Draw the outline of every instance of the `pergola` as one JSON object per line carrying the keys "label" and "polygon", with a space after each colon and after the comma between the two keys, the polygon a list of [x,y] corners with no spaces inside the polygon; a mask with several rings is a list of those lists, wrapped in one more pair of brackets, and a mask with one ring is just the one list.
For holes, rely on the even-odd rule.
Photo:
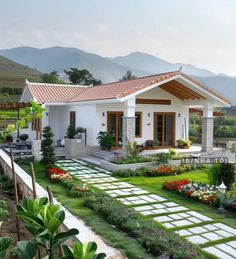
{"label": "pergola", "polygon": [[[0,110],[9,110],[16,111],[17,113],[17,120],[20,120],[20,110],[25,108],[27,107],[31,107],[31,105],[30,103],[20,102],[3,102],[1,103],[0,104]],[[34,127],[36,131],[36,137],[37,139],[41,138],[41,129],[40,125],[41,125],[40,119],[36,119],[34,122]],[[19,128],[17,131],[17,138],[19,138]]]}

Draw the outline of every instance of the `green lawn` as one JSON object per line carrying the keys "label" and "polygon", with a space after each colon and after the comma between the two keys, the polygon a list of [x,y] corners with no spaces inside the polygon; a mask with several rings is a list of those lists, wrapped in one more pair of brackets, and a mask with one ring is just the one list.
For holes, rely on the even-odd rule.
{"label": "green lawn", "polygon": [[[55,198],[72,213],[83,219],[96,233],[104,238],[107,243],[114,247],[118,248],[125,256],[131,259],[141,258],[150,259],[154,259],[154,257],[149,254],[145,252],[144,248],[134,239],[130,237],[110,224],[104,219],[98,215],[92,210],[84,206],[84,198],[72,198],[67,189],[59,183],[51,183],[45,175],[44,166],[37,164],[35,164],[36,180],[40,185],[44,187],[49,186],[52,191]],[[23,170],[29,171],[29,168],[26,166],[22,166]]]}
{"label": "green lawn", "polygon": [[208,178],[208,168],[203,168],[205,169],[196,170],[182,174],[177,176],[155,177],[140,177],[120,178],[121,180],[137,186],[141,188],[164,197],[171,201],[175,202],[204,214],[216,220],[229,225],[236,228],[236,218],[234,213],[223,213],[225,214],[220,213],[218,209],[202,203],[198,201],[192,200],[177,194],[174,192],[167,191],[162,189],[163,182],[184,179],[195,181],[200,181],[204,183],[209,183]]}
{"label": "green lawn", "polygon": [[[143,248],[138,242],[109,224],[105,219],[98,215],[93,211],[84,206],[84,198],[73,198],[65,187],[59,183],[51,183],[45,175],[44,166],[35,163],[36,178],[38,183],[44,187],[49,186],[53,192],[55,198],[56,198],[68,209],[75,215],[83,219],[96,233],[104,238],[108,244],[119,249],[129,258],[154,258],[146,253]],[[232,227],[236,228],[235,214],[221,214],[218,209],[190,199],[169,191],[162,189],[162,182],[168,181],[186,179],[208,183],[208,168],[188,172],[177,176],[155,177],[135,177],[125,178],[121,177],[120,180],[130,183],[148,191],[159,195],[166,198],[170,201],[172,201],[204,214],[214,219],[215,221],[224,223]],[[236,237],[224,239],[226,241],[235,240]],[[207,256],[204,258],[214,258],[214,256]],[[28,168],[22,167],[27,171],[28,171]],[[217,241],[212,243],[213,244],[217,244]],[[143,216],[139,216],[143,218],[148,218]]]}

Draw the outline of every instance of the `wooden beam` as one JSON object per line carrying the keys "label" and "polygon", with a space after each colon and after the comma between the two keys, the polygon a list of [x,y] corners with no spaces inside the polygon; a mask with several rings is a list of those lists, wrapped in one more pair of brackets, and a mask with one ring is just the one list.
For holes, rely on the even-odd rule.
{"label": "wooden beam", "polygon": [[159,99],[136,99],[136,104],[147,104],[162,105],[171,105],[171,100]]}
{"label": "wooden beam", "polygon": [[200,98],[196,95],[191,93],[186,89],[182,88],[179,86],[173,83],[171,84],[166,85],[170,87],[170,89],[171,89],[178,93],[183,95],[186,99],[188,98],[193,99],[193,100],[197,98],[198,99]]}
{"label": "wooden beam", "polygon": [[163,85],[159,87],[173,95],[182,100],[186,99],[185,96],[184,96],[177,92],[172,89],[171,88],[171,87],[167,85]]}

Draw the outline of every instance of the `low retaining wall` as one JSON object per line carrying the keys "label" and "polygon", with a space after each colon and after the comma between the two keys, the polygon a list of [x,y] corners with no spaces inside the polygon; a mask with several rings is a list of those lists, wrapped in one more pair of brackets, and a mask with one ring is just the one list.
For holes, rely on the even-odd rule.
{"label": "low retaining wall", "polygon": [[[98,252],[102,252],[106,253],[108,259],[122,259],[124,258],[118,250],[109,246],[103,241],[101,237],[95,234],[89,227],[85,225],[84,221],[78,218],[73,215],[63,206],[60,208],[65,211],[65,220],[63,223],[62,227],[65,229],[77,228],[79,230],[79,234],[75,238],[75,242],[79,240],[83,242],[88,241],[96,241],[98,248]],[[15,163],[14,166],[19,190],[19,194],[20,198],[33,198],[32,185],[32,181],[31,176],[27,174],[24,170]],[[10,157],[2,150],[0,150],[0,163],[2,167],[5,174],[12,178],[12,170]],[[38,197],[47,197],[48,195],[46,190],[36,183],[36,191]],[[54,204],[60,203],[55,199],[53,198]]]}
{"label": "low retaining wall", "polygon": [[78,139],[67,139],[66,137],[65,142],[65,154],[67,159],[77,158],[87,156],[91,154],[93,152],[99,150],[99,147],[91,146],[85,146],[85,141],[83,138],[82,140]]}
{"label": "low retaining wall", "polygon": [[119,165],[112,163],[108,161],[102,161],[100,165],[103,168],[107,170],[113,171],[128,170],[126,169],[135,170],[143,167],[148,168],[153,168],[157,167],[157,163],[155,162],[136,163],[132,164],[119,164]]}

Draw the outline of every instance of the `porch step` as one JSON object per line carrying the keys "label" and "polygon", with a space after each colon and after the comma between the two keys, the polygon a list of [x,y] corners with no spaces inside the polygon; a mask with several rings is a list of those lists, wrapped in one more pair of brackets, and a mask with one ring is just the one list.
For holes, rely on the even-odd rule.
{"label": "porch step", "polygon": [[94,152],[89,156],[92,157],[104,160],[110,159],[114,157],[115,155],[114,153],[106,151],[98,151]]}
{"label": "porch step", "polygon": [[80,159],[86,162],[87,162],[91,163],[95,165],[99,165],[100,166],[102,161],[104,160],[102,159],[100,159],[92,156],[89,156],[85,157],[81,157]]}

